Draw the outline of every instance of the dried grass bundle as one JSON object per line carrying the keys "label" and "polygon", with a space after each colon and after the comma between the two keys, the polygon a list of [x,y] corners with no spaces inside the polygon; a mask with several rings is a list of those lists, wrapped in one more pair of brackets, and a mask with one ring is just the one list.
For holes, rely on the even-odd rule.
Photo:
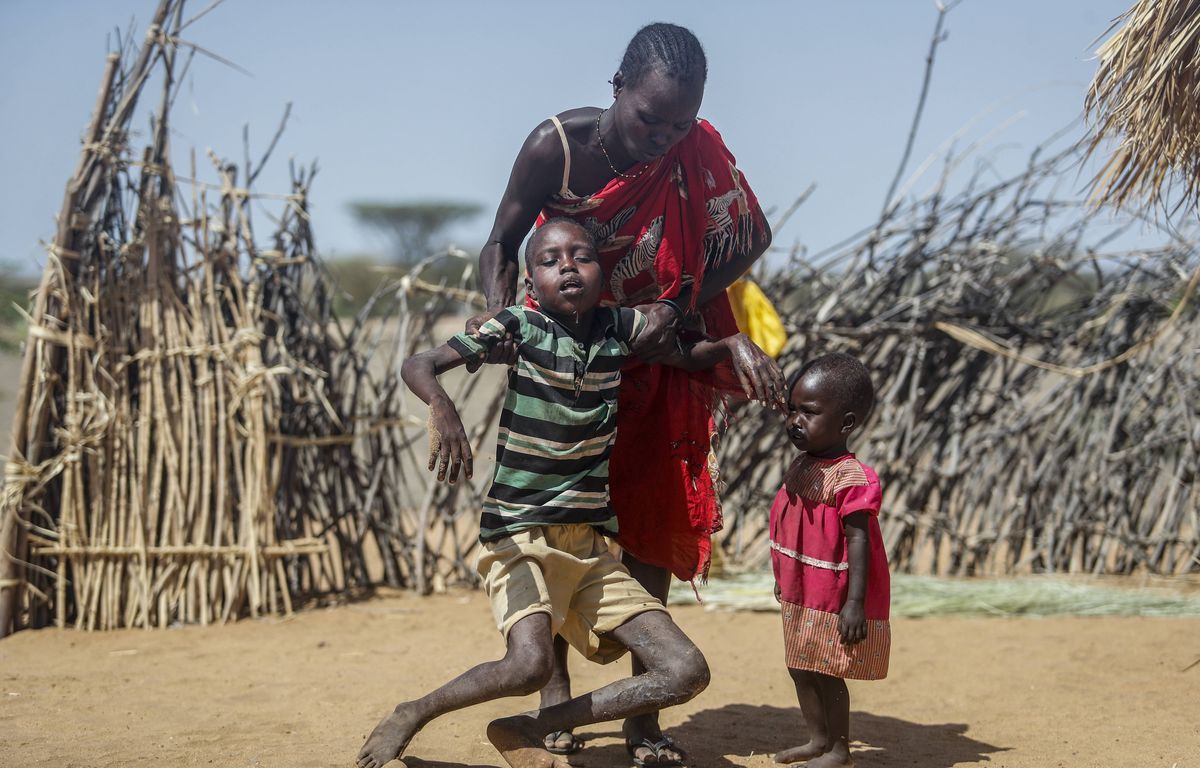
{"label": "dried grass bundle", "polygon": [[[1098,49],[1100,64],[1086,99],[1086,110],[1094,125],[1087,155],[1095,154],[1104,142],[1117,141],[1116,148],[1093,181],[1094,195],[1099,201],[1121,206],[1140,198],[1157,207],[1194,209],[1200,200],[1200,0],[1141,0],[1115,21],[1109,31],[1116,30]],[[1173,189],[1179,196],[1172,202],[1167,199]]]}

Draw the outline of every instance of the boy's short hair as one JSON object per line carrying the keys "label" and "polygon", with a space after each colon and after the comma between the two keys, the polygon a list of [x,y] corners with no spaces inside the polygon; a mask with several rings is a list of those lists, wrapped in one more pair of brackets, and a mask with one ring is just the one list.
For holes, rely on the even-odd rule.
{"label": "boy's short hair", "polygon": [[788,382],[788,391],[789,395],[799,380],[810,373],[819,375],[832,388],[832,392],[842,406],[858,416],[860,424],[866,420],[873,408],[875,396],[874,389],[868,370],[857,358],[843,352],[834,352],[822,355],[807,362],[791,376]]}
{"label": "boy's short hair", "polygon": [[569,225],[578,229],[586,236],[587,240],[595,246],[594,238],[589,230],[576,220],[565,216],[558,216],[547,219],[541,226],[536,228],[527,240],[524,255],[526,271],[531,272],[531,261],[535,251],[536,243],[540,241],[543,230],[552,225]]}

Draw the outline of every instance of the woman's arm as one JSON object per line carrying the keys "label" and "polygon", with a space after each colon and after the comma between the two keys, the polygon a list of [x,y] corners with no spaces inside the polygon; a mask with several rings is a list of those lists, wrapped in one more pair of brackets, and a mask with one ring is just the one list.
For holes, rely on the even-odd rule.
{"label": "woman's arm", "polygon": [[[783,376],[778,364],[752,341],[747,339],[729,350],[733,368],[748,397],[783,408],[786,395]],[[743,254],[735,254],[724,264],[706,273],[696,305],[702,305],[721,293],[746,272],[768,250],[772,237],[769,226],[764,218],[750,247]],[[670,306],[654,305],[654,313],[647,312],[651,333],[645,333],[635,346],[634,352],[649,362],[658,362],[671,354],[669,344],[673,346],[675,333],[679,325]],[[675,300],[682,307],[688,307],[692,300],[690,289],[681,293]]]}
{"label": "woman's arm", "polygon": [[706,340],[676,348],[662,360],[664,364],[690,371],[707,370],[726,360],[733,359],[733,370],[747,398],[760,401],[775,407],[783,408],[783,384],[781,378],[778,382],[771,376],[755,376],[756,365],[744,362],[751,359],[756,364],[760,356],[766,360],[765,365],[777,367],[748,336],[741,332],[729,337],[713,341]]}
{"label": "woman's arm", "polygon": [[[725,290],[748,271],[766,252],[771,244],[773,235],[764,215],[760,226],[756,228],[755,237],[750,246],[745,252],[732,255],[726,262],[715,268],[706,270],[696,305],[700,307]],[[685,307],[691,299],[690,291],[682,294],[679,300]]]}
{"label": "woman's arm", "polygon": [[[520,261],[518,250],[522,241],[533,225],[549,197],[559,188],[564,160],[562,147],[552,123],[548,119],[534,129],[523,144],[514,162],[506,189],[497,208],[495,219],[488,241],[480,252],[479,263],[481,287],[487,302],[487,313],[494,315],[497,310],[515,304]],[[468,325],[468,332],[475,330]]]}
{"label": "woman's arm", "polygon": [[[550,121],[546,120],[531,132],[522,146],[514,163],[506,189],[498,206],[492,229],[479,257],[480,284],[486,300],[486,310],[467,319],[465,329],[468,334],[473,334],[500,310],[515,304],[521,259],[518,252],[521,242],[532,227],[547,199],[558,189],[565,160],[557,132]],[[508,364],[516,362],[517,348],[510,337],[492,347],[486,362]],[[467,369],[475,371],[481,363],[472,363]]]}
{"label": "woman's arm", "polygon": [[[730,358],[732,341],[737,337],[746,338],[740,333],[734,336],[718,340],[703,340],[695,343],[678,345],[662,360],[663,364],[689,371],[707,370]],[[747,391],[747,397],[752,395]]]}

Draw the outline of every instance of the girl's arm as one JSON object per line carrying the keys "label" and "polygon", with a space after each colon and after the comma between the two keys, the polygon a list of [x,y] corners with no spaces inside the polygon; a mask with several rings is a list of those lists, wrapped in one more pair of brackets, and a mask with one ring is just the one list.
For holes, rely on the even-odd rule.
{"label": "girl's arm", "polygon": [[467,480],[473,476],[472,451],[458,412],[448,394],[438,381],[437,375],[466,363],[460,354],[444,343],[438,348],[417,354],[405,360],[401,369],[401,376],[408,388],[430,407],[430,449],[428,468],[431,472],[437,464],[437,480],[455,483],[461,467]]}
{"label": "girl's arm", "polygon": [[843,520],[844,532],[846,536],[849,568],[847,597],[840,613],[839,622],[839,630],[843,643],[852,644],[860,642],[866,638],[867,625],[865,619],[864,604],[869,568],[869,538],[868,527],[869,513],[862,511],[850,513]]}

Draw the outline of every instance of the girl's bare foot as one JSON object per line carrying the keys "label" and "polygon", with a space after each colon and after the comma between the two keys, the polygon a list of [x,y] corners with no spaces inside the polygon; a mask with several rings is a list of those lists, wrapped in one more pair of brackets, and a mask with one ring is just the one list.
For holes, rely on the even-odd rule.
{"label": "girl's bare foot", "polygon": [[487,726],[487,737],[511,768],[570,768],[569,763],[545,750],[544,736],[531,717],[523,715],[497,719]]}
{"label": "girl's bare foot", "polygon": [[410,705],[399,705],[393,713],[382,720],[371,733],[357,756],[356,764],[357,768],[378,768],[399,757],[421,726],[420,720]]}
{"label": "girl's bare foot", "polygon": [[854,764],[847,747],[843,744],[835,744],[834,747],[822,755],[811,760],[805,764],[806,768],[852,768]]}
{"label": "girl's bare foot", "polygon": [[773,758],[774,762],[784,764],[800,762],[814,758],[824,754],[828,749],[826,740],[815,739],[804,745],[779,752]]}

